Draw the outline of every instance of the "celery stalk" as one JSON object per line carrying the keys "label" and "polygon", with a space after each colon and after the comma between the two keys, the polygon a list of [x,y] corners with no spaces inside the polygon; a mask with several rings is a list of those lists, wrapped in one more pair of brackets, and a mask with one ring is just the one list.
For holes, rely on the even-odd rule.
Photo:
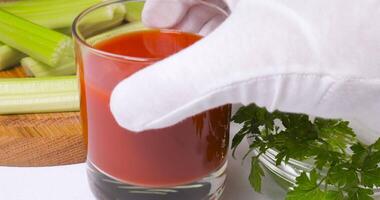
{"label": "celery stalk", "polygon": [[21,58],[25,57],[26,56],[22,53],[6,45],[1,45],[0,43],[0,71],[3,70],[7,69],[18,64]]}
{"label": "celery stalk", "polygon": [[79,31],[77,32],[81,33],[84,38],[92,36],[102,32],[106,30],[119,25],[123,23],[125,16],[125,8],[123,4],[119,3],[118,4],[114,4],[100,8],[85,16],[81,19],[80,20],[78,25]]}
{"label": "celery stalk", "polygon": [[63,28],[55,29],[57,31],[61,33],[71,37],[72,35],[72,31],[71,27],[67,27]]}
{"label": "celery stalk", "polygon": [[71,75],[72,75],[76,73],[76,69],[74,59],[72,62],[68,62],[64,64],[59,65],[55,67],[52,67],[36,60],[30,57],[26,57],[22,59],[21,60],[21,64],[26,72],[29,76],[41,77],[48,76]]}
{"label": "celery stalk", "polygon": [[0,10],[0,40],[12,47],[24,53],[29,55],[35,59],[52,66],[57,66],[68,63],[73,62],[74,58],[73,50],[73,46],[71,38],[63,34],[46,28],[32,23],[26,20],[9,13],[1,9]]}
{"label": "celery stalk", "polygon": [[130,22],[136,22],[141,21],[142,11],[144,6],[144,2],[126,2],[125,5],[126,10],[125,19]]}
{"label": "celery stalk", "polygon": [[87,43],[91,45],[94,45],[99,42],[110,38],[113,37],[124,34],[129,32],[141,30],[145,30],[149,29],[147,28],[140,22],[130,22],[132,23],[125,24],[116,28],[98,35],[92,37],[86,40]]}
{"label": "celery stalk", "polygon": [[101,0],[77,0],[73,1],[61,0],[25,0],[21,1],[17,1],[5,2],[0,3],[0,8],[18,16],[26,19],[42,26],[53,29],[61,28],[70,26],[75,18],[80,12],[93,5],[97,3],[101,2]]}
{"label": "celery stalk", "polygon": [[34,75],[32,71],[30,71],[28,67],[23,67],[24,72],[27,78],[28,77],[34,77]]}
{"label": "celery stalk", "polygon": [[32,78],[4,78],[0,79],[0,92],[1,90],[0,97],[5,96],[21,94],[27,93],[28,94],[51,93],[53,93],[57,91],[61,92],[65,92],[78,91],[78,85],[76,76],[58,76],[56,77]]}
{"label": "celery stalk", "polygon": [[27,94],[14,96],[0,97],[0,114],[16,114],[35,113],[54,112],[58,112],[79,111],[79,98],[77,92],[56,92],[58,93],[38,94]]}
{"label": "celery stalk", "polygon": [[67,77],[35,78],[22,78],[0,79],[0,90],[2,91],[0,94],[0,114],[36,113],[47,112],[52,112],[75,111],[79,110],[79,94],[77,84],[77,78],[74,76],[65,76]]}

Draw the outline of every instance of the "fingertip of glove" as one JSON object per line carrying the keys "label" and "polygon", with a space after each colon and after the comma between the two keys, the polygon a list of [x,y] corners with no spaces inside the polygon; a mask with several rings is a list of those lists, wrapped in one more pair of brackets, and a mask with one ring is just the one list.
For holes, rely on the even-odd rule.
{"label": "fingertip of glove", "polygon": [[169,28],[175,26],[178,22],[182,20],[190,6],[187,4],[173,1],[173,2],[169,1],[165,2],[159,1],[147,1],[144,7],[142,18],[143,23],[147,26],[149,27],[162,28]]}
{"label": "fingertip of glove", "polygon": [[128,94],[124,85],[122,81],[121,83],[117,85],[114,89],[111,94],[109,106],[110,106],[110,110],[114,118],[118,125],[125,129],[129,130],[133,132],[140,132],[144,130],[144,126],[143,125],[139,120],[139,119],[134,112],[134,111],[138,109],[134,109],[130,106],[128,105],[133,105],[133,103],[127,103],[129,99]]}

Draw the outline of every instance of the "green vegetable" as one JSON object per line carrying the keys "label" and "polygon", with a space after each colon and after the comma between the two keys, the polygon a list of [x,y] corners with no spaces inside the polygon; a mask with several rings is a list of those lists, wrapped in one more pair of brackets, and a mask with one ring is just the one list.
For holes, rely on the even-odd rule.
{"label": "green vegetable", "polygon": [[298,187],[288,193],[286,200],[298,200],[302,199],[306,200],[327,200],[342,199],[344,198],[343,193],[335,191],[331,191],[325,192],[320,189],[320,184],[319,179],[321,178],[318,173],[314,170],[312,171],[311,171],[309,177],[304,171],[297,179],[297,181]]}
{"label": "green vegetable", "polygon": [[76,70],[74,61],[64,64],[62,64],[56,67],[52,67],[41,62],[37,61],[30,57],[26,57],[21,60],[21,64],[27,74],[27,75],[37,77],[51,76],[66,75],[72,75],[76,73]]}
{"label": "green vegetable", "polygon": [[63,28],[55,29],[57,31],[71,37],[72,35],[72,31],[71,27],[67,27]]}
{"label": "green vegetable", "polygon": [[60,76],[56,77],[32,78],[0,78],[0,92],[1,90],[0,96],[6,96],[20,94],[31,94],[50,93],[54,93],[55,91],[64,92],[77,91],[78,84],[76,76]]}
{"label": "green vegetable", "polygon": [[73,76],[63,76],[59,77],[39,78],[20,78],[0,79],[0,114],[34,113],[49,112],[75,111],[79,110],[79,97],[77,77]]}
{"label": "green vegetable", "polygon": [[259,163],[259,159],[256,157],[252,157],[251,166],[251,173],[250,171],[249,179],[250,183],[255,190],[256,191],[261,191],[261,187],[262,177],[265,175],[263,170]]}
{"label": "green vegetable", "polygon": [[6,45],[0,44],[0,70],[8,69],[9,68],[18,64],[21,58],[23,58],[25,55],[22,53],[14,49],[13,49]]}
{"label": "green vegetable", "polygon": [[143,10],[144,4],[144,2],[127,2],[125,3],[126,11],[125,19],[130,22],[137,22],[141,21],[141,14]]}
{"label": "green vegetable", "polygon": [[93,45],[97,43],[98,42],[120,35],[130,32],[140,30],[146,30],[149,28],[145,28],[143,24],[140,22],[130,22],[132,23],[125,24],[112,30],[108,31],[98,35],[92,37],[86,40],[87,43],[91,45]]}
{"label": "green vegetable", "polygon": [[[26,0],[13,2],[0,3],[0,39],[8,45],[0,46],[0,70],[5,69],[17,64],[26,54],[32,57],[23,59],[22,64],[29,75],[39,76],[70,75],[75,73],[75,67],[72,42],[69,36],[65,34],[70,34],[70,29],[66,26],[70,26],[75,16],[84,9],[100,1],[101,0],[80,0],[68,3],[62,0]],[[84,37],[89,37],[121,24],[126,17],[126,9],[128,9],[128,16],[138,20],[142,10],[143,2],[133,3],[128,1],[125,5],[121,3],[109,5],[96,10],[82,18],[78,26]],[[108,38],[110,33],[114,34],[118,31],[128,31],[125,24],[125,26],[93,38],[93,40],[105,39],[106,35]],[[64,34],[46,28],[59,28]],[[132,29],[142,26],[142,24],[130,26]]]}
{"label": "green vegetable", "polygon": [[[8,12],[18,16],[32,22],[50,29],[58,29],[62,31],[67,35],[71,36],[71,32],[70,28],[74,19],[81,12],[85,9],[97,3],[101,2],[101,0],[81,0],[73,1],[69,3],[64,0],[22,0],[18,1],[9,1],[0,3],[0,8]],[[4,45],[0,47],[0,70],[9,68],[19,63],[21,58],[26,56],[13,48]]]}
{"label": "green vegetable", "polygon": [[22,0],[17,1],[12,1],[4,2],[0,3],[0,8],[6,11],[40,25],[49,28],[53,29],[70,27],[72,24],[74,19],[81,12],[87,8],[97,3],[101,2],[101,0],[77,0],[73,1],[61,0]]}
{"label": "green vegetable", "polygon": [[86,15],[79,20],[78,25],[78,29],[79,29],[78,33],[82,34],[81,37],[85,38],[90,37],[103,32],[104,31],[110,29],[123,23],[125,16],[125,6],[121,3],[113,4],[103,7],[97,9]]}
{"label": "green vegetable", "polygon": [[71,38],[63,34],[43,27],[32,23],[24,19],[18,17],[0,9],[0,40],[10,46],[36,59],[51,66],[57,66],[72,63],[74,59],[73,46]]}
{"label": "green vegetable", "polygon": [[347,121],[316,118],[311,121],[307,115],[286,113],[277,111],[270,113],[265,109],[253,105],[249,105],[240,109],[235,115],[232,120],[236,123],[242,124],[243,126],[233,139],[232,148],[235,151],[243,139],[247,137],[253,141],[248,152],[255,150],[259,153],[252,157],[251,172],[249,179],[252,186],[256,191],[260,191],[261,187],[261,180],[264,175],[261,165],[258,161],[260,156],[265,153],[268,149],[274,149],[278,151],[276,158],[276,165],[283,163],[288,163],[289,159],[294,159],[303,161],[312,159],[314,162],[313,170],[309,172],[303,172],[296,180],[296,184],[292,190],[288,192],[286,199],[289,200],[306,200],[304,199],[321,200],[372,199],[373,187],[380,187],[380,139],[375,143],[371,145],[364,145],[357,140],[353,131]]}

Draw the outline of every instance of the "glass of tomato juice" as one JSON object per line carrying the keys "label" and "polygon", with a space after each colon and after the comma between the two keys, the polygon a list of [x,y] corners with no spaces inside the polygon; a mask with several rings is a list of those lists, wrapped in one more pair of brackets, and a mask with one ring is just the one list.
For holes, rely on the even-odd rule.
{"label": "glass of tomato juice", "polygon": [[[88,179],[92,190],[97,199],[104,200],[118,199],[137,200],[196,200],[219,199],[223,191],[226,176],[225,172],[227,164],[226,157],[229,144],[229,126],[231,107],[226,105],[203,112],[189,118],[171,127],[137,133],[125,129],[119,126],[110,112],[110,96],[115,86],[121,81],[134,73],[191,45],[202,38],[196,33],[188,33],[173,29],[167,30],[155,29],[146,27],[139,21],[144,1],[132,0],[108,1],[92,7],[83,12],[75,21],[73,27],[73,32],[76,48],[76,57],[80,80],[81,96],[81,116],[84,133],[88,142]],[[224,11],[220,8],[207,3],[202,5],[211,12],[219,13]],[[141,99],[142,102],[150,99]]]}

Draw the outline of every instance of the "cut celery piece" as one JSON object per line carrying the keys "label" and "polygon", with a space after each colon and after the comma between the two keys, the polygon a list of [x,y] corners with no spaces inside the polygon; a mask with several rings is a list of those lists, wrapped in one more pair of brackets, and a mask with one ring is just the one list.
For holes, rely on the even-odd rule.
{"label": "cut celery piece", "polygon": [[6,45],[1,45],[0,43],[0,70],[4,70],[9,68],[18,64],[23,57],[26,55]]}
{"label": "cut celery piece", "polygon": [[0,114],[18,114],[33,113],[56,112],[60,112],[79,111],[79,95],[74,92],[56,92],[58,93],[37,94],[33,94],[18,96],[20,95],[14,96],[8,96],[6,97],[0,96]]}
{"label": "cut celery piece", "polygon": [[31,94],[48,93],[63,92],[78,91],[78,87],[77,76],[59,76],[55,77],[31,78],[0,78],[0,96],[6,96],[24,94]]}
{"label": "cut celery piece", "polygon": [[0,8],[18,16],[26,19],[42,26],[54,29],[66,27],[70,27],[72,23],[76,16],[81,12],[87,8],[97,3],[101,2],[101,0],[77,0],[73,1],[61,0],[24,0],[22,1],[16,1],[4,2],[0,3]]}
{"label": "cut celery piece", "polygon": [[141,21],[141,18],[144,5],[144,2],[140,1],[142,2],[126,2],[125,4],[126,10],[125,19],[130,22],[136,22]]}
{"label": "cut celery piece", "polygon": [[71,27],[67,27],[63,28],[55,29],[57,31],[71,37],[72,35],[72,31]]}
{"label": "cut celery piece", "polygon": [[74,76],[68,76],[66,77],[44,78],[22,78],[0,79],[0,87],[2,92],[0,94],[0,114],[8,114],[31,113],[54,112],[75,111],[79,111],[79,95],[77,82],[77,78]]}
{"label": "cut celery piece", "polygon": [[24,72],[27,78],[28,77],[34,77],[34,74],[30,71],[28,67],[22,67]]}
{"label": "cut celery piece", "polygon": [[123,23],[125,16],[125,8],[123,4],[121,3],[116,3],[118,4],[114,4],[100,8],[84,16],[84,17],[79,20],[78,27],[79,30],[76,32],[80,33],[82,38],[87,38],[102,32],[111,28],[119,25]]}
{"label": "cut celery piece", "polygon": [[103,33],[92,37],[86,40],[87,43],[91,45],[94,45],[99,42],[107,39],[133,31],[147,30],[150,28],[146,28],[141,22],[130,22],[132,23],[125,24],[114,29]]}
{"label": "cut celery piece", "polygon": [[26,57],[22,59],[21,60],[21,64],[23,67],[25,72],[30,76],[40,77],[49,76],[70,75],[72,75],[76,73],[76,69],[74,60],[70,62],[53,67],[50,66],[36,60],[30,57]]}
{"label": "cut celery piece", "polygon": [[74,59],[73,46],[71,38],[63,34],[38,25],[16,16],[0,9],[0,40],[12,47],[38,60],[51,66],[57,66],[72,62]]}

